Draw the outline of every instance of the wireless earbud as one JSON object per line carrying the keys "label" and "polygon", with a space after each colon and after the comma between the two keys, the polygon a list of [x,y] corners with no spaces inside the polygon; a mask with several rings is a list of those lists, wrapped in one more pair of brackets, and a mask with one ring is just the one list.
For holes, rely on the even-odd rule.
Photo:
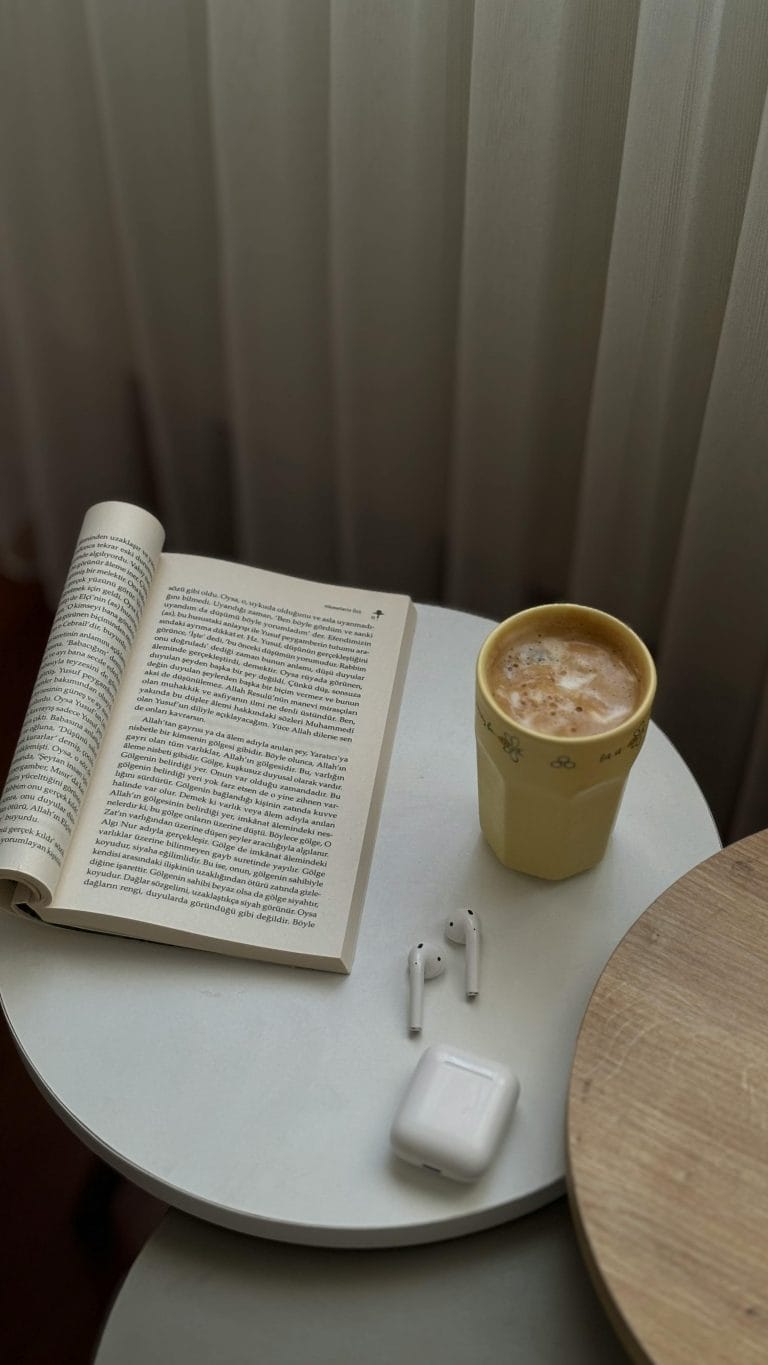
{"label": "wireless earbud", "polygon": [[479,921],[471,909],[463,908],[446,922],[446,937],[453,943],[466,945],[465,990],[468,999],[477,996],[479,992],[479,950],[480,932]]}
{"label": "wireless earbud", "polygon": [[423,991],[424,981],[440,975],[445,969],[444,961],[438,951],[430,945],[419,943],[410,950],[408,960],[409,986],[409,1027],[411,1032],[420,1032],[422,1027],[423,1007]]}

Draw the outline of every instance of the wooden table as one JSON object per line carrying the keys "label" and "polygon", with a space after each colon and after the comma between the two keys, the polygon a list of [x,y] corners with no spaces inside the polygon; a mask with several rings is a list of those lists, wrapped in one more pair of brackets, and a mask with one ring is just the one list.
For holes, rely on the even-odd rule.
{"label": "wooden table", "polygon": [[610,958],[593,993],[579,1035],[569,1091],[567,1147],[569,1192],[583,1252],[620,1335],[635,1359],[667,1365],[768,1362],[768,831],[718,852],[663,893],[637,921]]}

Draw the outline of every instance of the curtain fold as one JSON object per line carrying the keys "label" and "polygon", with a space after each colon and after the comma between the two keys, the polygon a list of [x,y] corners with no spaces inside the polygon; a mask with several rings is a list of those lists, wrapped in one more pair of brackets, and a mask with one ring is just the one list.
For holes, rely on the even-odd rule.
{"label": "curtain fold", "polygon": [[666,0],[645,0],[641,7],[588,438],[585,454],[572,585],[576,596],[599,599],[606,608],[628,618],[654,647],[659,640],[687,503],[699,456],[699,441],[741,233],[768,81],[768,8],[761,5],[723,3],[670,5]]}
{"label": "curtain fold", "polygon": [[639,630],[659,657],[658,717],[701,781],[725,835],[768,825],[768,485],[767,438],[768,7],[759,0],[223,0],[0,0],[0,468],[5,496],[0,524],[0,568],[19,571],[24,528],[33,530],[39,571],[53,600],[59,591],[84,508],[101,497],[133,498],[159,512],[172,549],[236,557],[277,570],[398,590],[501,617],[536,601],[570,597],[615,612]]}
{"label": "curtain fold", "polygon": [[340,544],[343,576],[408,591],[407,583],[419,582],[422,597],[438,598],[442,589],[446,454],[450,445],[452,385],[466,150],[466,125],[472,52],[472,5],[460,0],[437,5],[424,0],[393,6],[379,0],[332,0],[330,107],[330,276],[335,455],[342,516]]}
{"label": "curtain fold", "polygon": [[503,616],[534,599],[561,598],[567,591],[574,521],[615,209],[636,28],[636,6],[561,0],[510,4],[502,0],[486,0],[476,6],[470,102],[457,379],[449,593],[462,604]]}
{"label": "curtain fold", "polygon": [[223,5],[208,4],[210,95],[216,170],[232,465],[240,495],[236,511],[237,544],[242,555],[291,572],[330,576],[336,572],[336,490],[333,465],[328,258],[329,178],[329,5],[304,6],[297,0],[278,5],[240,0]]}
{"label": "curtain fold", "polygon": [[[672,727],[683,752],[695,753],[696,769],[722,827],[730,828],[734,814],[740,833],[768,823],[768,784],[761,781],[768,754],[763,695],[768,681],[768,394],[768,266],[768,111],[764,112],[690,491],[659,663],[665,685],[659,708],[660,721]],[[746,772],[748,778],[740,802],[738,793]]]}
{"label": "curtain fold", "polygon": [[171,538],[197,545],[205,553],[225,553],[232,550],[232,495],[226,461],[222,461],[225,414],[218,241],[212,133],[208,89],[208,44],[205,9],[198,0],[136,0],[127,6],[122,0],[85,0],[88,78],[92,84],[111,218],[113,243],[130,341],[130,392],[138,428],[134,436],[148,458],[153,500],[162,507]]}
{"label": "curtain fold", "polygon": [[115,245],[103,147],[82,8],[46,3],[31,5],[5,3],[0,6],[0,292],[10,353],[3,379],[3,407],[6,412],[15,402],[19,421],[18,448],[3,456],[4,463],[23,466],[26,497],[11,529],[15,535],[24,518],[34,525],[41,573],[52,595],[60,589],[84,504],[104,495],[107,483],[118,495],[143,500],[149,491],[145,472],[136,461],[126,381],[132,365],[123,287]]}

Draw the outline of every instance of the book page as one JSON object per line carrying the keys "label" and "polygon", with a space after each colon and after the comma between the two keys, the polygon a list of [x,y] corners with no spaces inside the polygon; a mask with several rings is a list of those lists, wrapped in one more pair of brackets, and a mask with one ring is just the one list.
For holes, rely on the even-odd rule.
{"label": "book page", "polygon": [[153,516],[134,506],[110,502],[91,507],[84,520],[0,804],[0,876],[6,905],[44,907],[51,901],[80,811],[160,555],[165,532]]}
{"label": "book page", "polygon": [[139,640],[129,665],[82,823],[83,837],[66,865],[56,902],[137,922],[159,923],[184,935],[210,936],[302,956],[340,957],[357,888],[358,870],[410,605],[407,598],[315,584],[221,562],[176,555],[162,556]]}

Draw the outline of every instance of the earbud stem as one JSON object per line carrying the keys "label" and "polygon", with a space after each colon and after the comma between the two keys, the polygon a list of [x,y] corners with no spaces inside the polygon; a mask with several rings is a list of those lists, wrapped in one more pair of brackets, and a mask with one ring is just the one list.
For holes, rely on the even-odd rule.
{"label": "earbud stem", "polygon": [[465,993],[468,998],[475,998],[479,992],[479,947],[477,934],[473,933],[467,936],[466,949]]}
{"label": "earbud stem", "polygon": [[412,1033],[420,1032],[422,1028],[423,1014],[423,995],[424,977],[423,970],[418,966],[411,969],[410,976],[409,1028]]}

